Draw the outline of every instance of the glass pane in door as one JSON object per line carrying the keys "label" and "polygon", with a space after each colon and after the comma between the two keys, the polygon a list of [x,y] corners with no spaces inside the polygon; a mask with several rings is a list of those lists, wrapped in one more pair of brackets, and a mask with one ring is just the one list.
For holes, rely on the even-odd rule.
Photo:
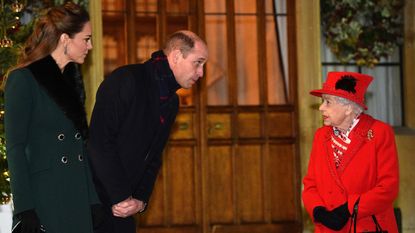
{"label": "glass pane in door", "polygon": [[102,0],[102,10],[105,11],[123,11],[125,8],[125,0]]}
{"label": "glass pane in door", "polygon": [[257,36],[258,32],[257,27],[257,17],[256,13],[257,11],[256,0],[245,0],[243,1],[234,1],[235,13],[236,14],[235,21],[236,57],[237,92],[238,105],[259,105],[259,87],[258,64],[258,50]]}
{"label": "glass pane in door", "polygon": [[258,65],[257,18],[255,15],[238,15],[235,18],[236,33],[236,45],[237,79],[238,101],[238,105],[259,105],[259,88]]}
{"label": "glass pane in door", "polygon": [[[135,3],[135,8],[136,12],[142,12],[140,13],[147,12],[157,12],[158,6],[158,0],[136,0]],[[130,1],[132,0],[127,0]]]}
{"label": "glass pane in door", "polygon": [[135,27],[136,39],[136,49],[137,47],[136,56],[137,62],[140,63],[144,62],[150,58],[152,53],[159,49],[157,37],[157,27],[156,29],[157,20],[156,15],[150,14],[145,15],[141,14],[136,15],[136,20],[135,24],[140,26]]}
{"label": "glass pane in door", "polygon": [[234,3],[235,9],[235,13],[256,13],[257,9],[256,8],[256,0],[235,0]]}
{"label": "glass pane in door", "polygon": [[207,15],[205,18],[206,38],[209,51],[209,58],[206,67],[206,87],[207,91],[208,105],[229,105],[229,94],[228,90],[229,82],[228,72],[227,37],[226,17],[223,15]]}
{"label": "glass pane in door", "polygon": [[125,22],[123,13],[109,13],[103,12],[103,24],[108,26],[103,27],[103,35],[104,69],[104,74],[107,75],[116,68],[126,63],[127,59],[126,54],[126,47],[124,42],[125,40]]}
{"label": "glass pane in door", "polygon": [[287,10],[287,0],[266,0],[266,13],[269,14],[267,13],[275,14],[275,13],[279,15],[284,14],[286,14]]}
{"label": "glass pane in door", "polygon": [[265,12],[266,12],[266,30],[266,50],[267,72],[268,104],[275,105],[288,104],[288,76],[289,78],[288,69],[288,56],[287,51],[288,45],[287,36],[287,19],[286,0],[267,0]]}
{"label": "glass pane in door", "polygon": [[189,0],[166,0],[166,8],[167,12],[184,13],[188,13],[189,11]]}
{"label": "glass pane in door", "polygon": [[226,0],[205,0],[204,3],[204,10],[206,14],[209,14],[226,13]]}
{"label": "glass pane in door", "polygon": [[176,15],[171,15],[167,16],[167,25],[166,23],[167,29],[167,35],[169,35],[179,30],[188,30],[189,28],[188,16],[182,15],[184,16]]}
{"label": "glass pane in door", "polygon": [[206,65],[206,75],[205,73],[206,80],[207,102],[209,106],[216,105],[229,105],[229,84],[228,61],[228,42],[226,14],[226,0],[212,0],[208,1],[204,1],[205,21],[205,30],[206,40],[209,51],[209,58]]}
{"label": "glass pane in door", "polygon": [[280,33],[276,30],[278,30],[275,16],[266,16],[266,51],[267,73],[268,103],[274,105],[283,104],[287,103],[286,91],[285,78],[285,70],[288,68],[284,66],[284,62],[282,56],[282,46],[280,38]]}

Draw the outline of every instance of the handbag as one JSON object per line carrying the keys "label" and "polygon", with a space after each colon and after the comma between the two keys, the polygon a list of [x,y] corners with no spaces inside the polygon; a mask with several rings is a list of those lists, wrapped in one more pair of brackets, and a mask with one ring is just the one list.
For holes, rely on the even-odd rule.
{"label": "handbag", "polygon": [[[356,228],[357,222],[358,206],[360,199],[360,197],[359,197],[356,202],[354,206],[353,211],[351,218],[352,224],[350,227],[349,232],[350,233],[351,231],[352,225],[354,230],[353,233],[357,233]],[[382,230],[382,229],[375,216],[376,215],[372,215],[372,219],[376,227],[376,230],[374,231],[365,231],[361,233],[388,233],[388,231],[386,231]]]}
{"label": "handbag", "polygon": [[[12,228],[11,233],[20,233],[21,231],[21,220],[18,220],[14,226]],[[41,225],[40,228],[40,232],[45,233],[46,233],[46,231],[43,225]]]}

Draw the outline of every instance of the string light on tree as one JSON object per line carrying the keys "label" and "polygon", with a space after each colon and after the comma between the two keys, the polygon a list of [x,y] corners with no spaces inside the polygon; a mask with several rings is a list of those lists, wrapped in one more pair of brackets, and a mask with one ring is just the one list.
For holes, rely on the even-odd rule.
{"label": "string light on tree", "polygon": [[15,2],[11,4],[11,8],[13,12],[18,13],[22,11],[24,7],[24,4],[19,2],[18,0],[15,0],[17,1],[13,1]]}
{"label": "string light on tree", "polygon": [[11,40],[8,36],[8,30],[11,29],[15,29],[16,27],[19,23],[20,18],[18,14],[20,14],[24,8],[24,4],[18,1],[19,0],[14,0],[11,4],[7,4],[7,0],[1,0],[1,10],[0,8],[1,22],[0,26],[1,28],[1,32],[0,47],[3,48],[9,48],[13,46],[13,40]]}

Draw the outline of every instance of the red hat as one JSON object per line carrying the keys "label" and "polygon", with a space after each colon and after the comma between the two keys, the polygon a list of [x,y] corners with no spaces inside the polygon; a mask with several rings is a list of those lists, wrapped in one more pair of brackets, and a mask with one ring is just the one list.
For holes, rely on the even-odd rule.
{"label": "red hat", "polygon": [[329,72],[326,80],[324,84],[322,89],[310,91],[310,94],[320,97],[324,94],[327,94],[342,97],[352,101],[363,107],[366,111],[368,109],[364,103],[364,96],[367,88],[373,79],[373,77],[368,75],[352,72]]}

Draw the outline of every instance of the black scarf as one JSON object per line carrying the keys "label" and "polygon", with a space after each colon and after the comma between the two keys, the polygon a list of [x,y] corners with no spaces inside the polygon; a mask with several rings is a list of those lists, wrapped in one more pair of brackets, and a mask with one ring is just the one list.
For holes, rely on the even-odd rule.
{"label": "black scarf", "polygon": [[166,101],[176,93],[176,92],[180,87],[180,86],[177,82],[171,69],[170,68],[166,57],[162,50],[161,50],[154,52],[151,57],[151,62],[155,65],[156,77],[159,83],[160,95],[160,102],[161,104]]}
{"label": "black scarf", "polygon": [[174,96],[176,92],[181,86],[177,82],[172,71],[169,66],[167,58],[161,49],[153,53],[151,58],[151,62],[155,65],[155,69],[156,77],[155,77],[159,84],[160,100],[160,122],[163,126],[170,112],[170,108],[168,106],[169,100]]}

